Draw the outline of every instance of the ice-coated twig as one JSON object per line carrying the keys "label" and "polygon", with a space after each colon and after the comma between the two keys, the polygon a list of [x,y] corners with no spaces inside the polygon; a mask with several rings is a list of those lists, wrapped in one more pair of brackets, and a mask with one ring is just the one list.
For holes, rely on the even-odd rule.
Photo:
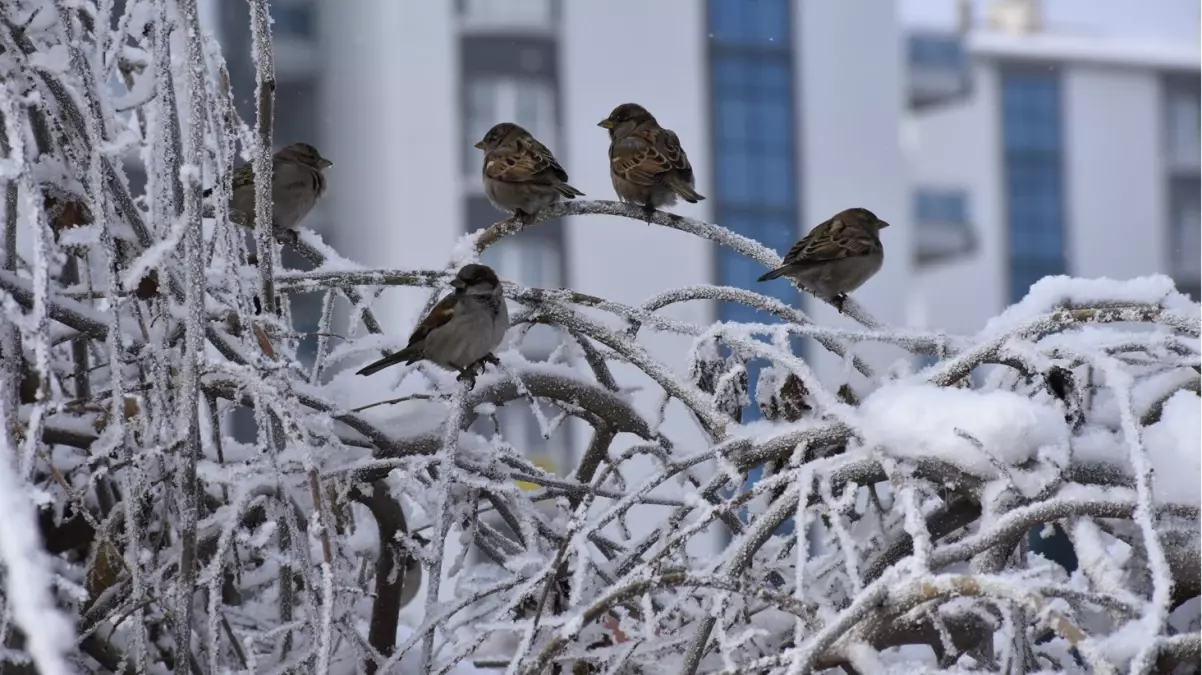
{"label": "ice-coated twig", "polygon": [[[450,412],[444,425],[443,438],[438,460],[439,480],[437,484],[432,518],[436,519],[437,527],[433,543],[434,551],[428,571],[425,616],[430,617],[434,615],[439,603],[439,596],[443,571],[443,559],[452,518],[453,500],[451,492],[458,471],[455,460],[459,450],[459,438],[464,408],[463,402],[472,384],[466,380],[460,386],[451,402]],[[423,637],[420,672],[424,675],[429,675],[434,664],[434,645],[438,628],[432,627]]]}
{"label": "ice-coated twig", "polygon": [[[812,320],[801,310],[794,308],[775,298],[735,287],[699,285],[691,287],[667,291],[654,296],[643,302],[641,309],[647,312],[653,312],[676,303],[699,300],[738,302],[774,315],[786,321],[800,325],[813,325]],[[847,349],[834,337],[825,333],[816,333],[812,335],[817,342],[836,355],[843,357],[847,355]],[[872,368],[856,355],[852,355],[853,366],[866,377],[875,377]],[[639,324],[635,321],[630,328],[632,332],[637,330]],[[841,333],[833,329],[826,329],[830,333]]]}
{"label": "ice-coated twig", "polygon": [[[1141,437],[1141,431],[1133,411],[1131,396],[1131,375],[1120,368],[1114,357],[1100,357],[1095,362],[1105,374],[1107,385],[1114,393],[1119,410],[1122,433],[1135,476],[1136,501],[1133,518],[1141,532],[1151,574],[1152,595],[1145,621],[1147,625],[1143,628],[1153,635],[1160,634],[1167,619],[1172,598],[1173,575],[1164,550],[1157,527],[1157,515],[1152,503],[1153,468]],[[1150,640],[1137,653],[1131,665],[1131,673],[1146,673],[1155,665],[1156,645]]]}
{"label": "ice-coated twig", "polygon": [[[201,39],[199,18],[195,0],[179,0],[180,26],[185,36],[186,52],[185,86],[188,93],[188,128],[184,144],[184,155],[178,181],[183,189],[183,215],[186,225],[184,241],[185,335],[185,351],[179,395],[179,419],[186,425],[184,467],[180,475],[180,512],[183,519],[183,532],[180,554],[180,574],[176,613],[178,626],[176,644],[181,651],[191,654],[191,623],[196,563],[196,524],[199,501],[196,467],[201,458],[199,417],[200,391],[199,373],[204,354],[205,317],[204,250],[201,216],[201,169],[203,163],[206,92],[205,81],[207,73]],[[182,656],[177,659],[177,673],[185,672],[190,666]]]}
{"label": "ice-coated twig", "polygon": [[270,17],[267,0],[250,0],[252,48],[256,79],[256,101],[257,137],[252,158],[255,194],[255,236],[260,292],[264,312],[268,315],[274,314],[276,303],[273,275],[275,266],[275,245],[272,197],[273,163],[273,135],[275,80],[275,68]]}

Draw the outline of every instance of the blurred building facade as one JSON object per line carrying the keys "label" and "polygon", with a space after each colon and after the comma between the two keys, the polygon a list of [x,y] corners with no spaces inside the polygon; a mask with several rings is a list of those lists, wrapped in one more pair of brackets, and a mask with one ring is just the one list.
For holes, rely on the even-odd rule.
{"label": "blurred building facade", "polygon": [[[893,3],[803,3],[786,0],[609,0],[603,3],[556,0],[461,0],[441,2],[358,0],[320,8],[322,136],[336,162],[329,205],[340,251],[365,265],[425,269],[443,267],[459,237],[503,219],[483,196],[480,178],[482,155],[471,146],[497,121],[514,121],[526,127],[552,149],[586,198],[614,199],[608,172],[608,134],[596,124],[621,102],[639,101],[679,135],[693,163],[705,202],[674,207],[675,212],[724,225],[784,253],[803,233],[844,207],[870,207],[894,224],[885,234],[894,250],[909,251],[905,164],[896,136],[903,111],[901,37]],[[490,250],[484,257],[508,279],[545,288],[565,286],[633,305],[666,290],[699,283],[749,287],[804,305],[825,323],[851,322],[795,293],[787,283],[755,284],[764,268],[698,238],[626,219],[586,216],[536,226]],[[859,301],[887,322],[902,322],[909,259],[902,253],[856,295]],[[377,305],[391,329],[400,333],[411,327],[426,293],[398,291]],[[666,308],[665,315],[704,324],[723,319],[753,319],[740,307],[694,302]],[[691,340],[657,335],[647,343],[656,356],[684,372]],[[682,438],[698,433],[689,414],[674,404],[668,407],[664,431]],[[814,353],[815,367],[835,378],[843,371],[843,362]],[[520,422],[532,447],[541,446],[532,417]],[[533,358],[550,354],[555,342],[534,339]],[[635,402],[653,412],[659,401],[649,388]],[[614,372],[623,383],[637,381],[637,373],[618,364]]]}
{"label": "blurred building facade", "polygon": [[1199,298],[1200,202],[1199,45],[1050,32],[1035,15],[999,13],[992,24],[957,33],[917,32],[909,36],[911,105],[902,133],[913,187],[912,208],[915,225],[915,276],[911,283],[911,322],[957,332],[974,331],[1004,307],[1024,297],[1031,284],[1044,276],[1060,274],[1121,279],[1156,273],[1172,275],[1180,290]]}
{"label": "blurred building facade", "polygon": [[[1045,274],[1124,277],[1167,271],[1196,296],[1198,280],[1198,48],[1060,36],[1042,24],[1027,2],[1008,2],[994,14],[995,27],[908,31],[899,23],[896,2],[803,2],[795,0],[344,0],[274,0],[272,6],[278,77],[276,139],[310,139],[335,161],[328,199],[306,220],[347,257],[374,268],[441,269],[462,237],[503,218],[483,197],[477,142],[496,121],[517,121],[552,149],[586,198],[612,199],[605,132],[595,125],[617,104],[636,100],[677,132],[690,155],[705,202],[671,209],[753,237],[783,254],[796,239],[842,208],[865,206],[893,224],[882,236],[888,253],[884,270],[855,294],[860,304],[888,323],[973,332]],[[682,285],[715,284],[750,288],[800,305],[821,325],[855,327],[850,321],[781,282],[758,285],[759,265],[699,238],[625,219],[585,216],[537,225],[491,249],[484,258],[506,278],[545,289],[566,286],[631,305]],[[241,113],[252,123],[254,79],[244,0],[212,0]],[[510,439],[554,471],[569,468],[588,437],[567,426],[544,441],[532,414],[518,406],[501,414]],[[401,337],[413,327],[428,291],[392,290],[375,303],[387,330]],[[716,320],[772,321],[744,307],[699,301],[666,307],[664,315],[705,325]],[[654,355],[679,372],[686,370],[691,340],[659,334],[645,342]],[[806,359],[833,386],[849,377],[843,362],[806,343]],[[670,405],[661,429],[673,438],[702,440],[694,422],[680,406]],[[559,337],[532,335],[526,354],[536,360],[551,355]],[[862,344],[856,350],[886,366],[904,354]],[[649,386],[632,398],[654,420],[660,401]],[[638,384],[638,371],[615,363],[614,372],[622,384]]]}

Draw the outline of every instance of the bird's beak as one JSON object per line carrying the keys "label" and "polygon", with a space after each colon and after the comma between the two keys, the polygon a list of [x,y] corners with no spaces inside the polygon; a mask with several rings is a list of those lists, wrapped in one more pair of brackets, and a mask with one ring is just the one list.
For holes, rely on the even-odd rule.
{"label": "bird's beak", "polygon": [[599,122],[597,126],[607,129],[612,129],[616,126],[613,121],[607,118]]}
{"label": "bird's beak", "polygon": [[319,168],[324,169],[329,168],[335,166],[333,161],[323,158],[319,160]]}
{"label": "bird's beak", "polygon": [[883,228],[889,227],[889,223],[885,221],[881,220],[878,220],[878,229],[885,229]]}
{"label": "bird's beak", "polygon": [[461,278],[455,277],[451,282],[452,287],[458,290],[463,290],[466,288],[466,284]]}
{"label": "bird's beak", "polygon": [[483,140],[482,140],[478,142],[473,146],[477,149],[483,150],[485,149],[485,145]]}

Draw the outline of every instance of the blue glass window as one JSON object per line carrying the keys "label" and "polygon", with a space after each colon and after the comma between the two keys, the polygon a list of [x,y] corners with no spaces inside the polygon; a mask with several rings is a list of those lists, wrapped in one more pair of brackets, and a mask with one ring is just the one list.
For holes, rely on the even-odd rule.
{"label": "blue glass window", "polygon": [[917,66],[958,69],[964,65],[965,59],[965,53],[961,37],[957,34],[925,33],[914,33],[907,37],[907,45],[908,57],[911,64]]}
{"label": "blue glass window", "polygon": [[1001,82],[1002,134],[1005,167],[1003,192],[1006,203],[1009,265],[1009,302],[1016,302],[1026,295],[1031,285],[1045,276],[1067,272],[1065,226],[1065,184],[1063,172],[1063,143],[1060,75],[1053,69],[1003,69]]}
{"label": "blue glass window", "polygon": [[756,45],[774,42],[784,44],[786,49],[791,32],[789,24],[790,19],[789,0],[708,0],[709,28],[711,38],[720,43],[727,44],[751,44]]}
{"label": "blue glass window", "polygon": [[[1043,277],[1066,273],[1065,210],[1061,84],[1060,76],[1054,68],[1003,68],[1001,76],[1002,139],[1005,166],[1003,194],[1006,205],[1009,266],[1009,302],[1016,302],[1026,295],[1031,285]],[[1057,524],[1054,537],[1044,539],[1040,534],[1042,526],[1028,531],[1028,542],[1032,551],[1058,563],[1071,573],[1078,565],[1071,541]]]}
{"label": "blue glass window", "polygon": [[[714,193],[711,197],[716,223],[784,254],[799,238],[798,167],[790,0],[708,0],[709,46],[712,103]],[[799,300],[796,290],[787,282],[756,284],[756,279],[766,271],[760,264],[725,247],[716,248],[716,280],[718,284],[751,289],[795,305]],[[747,323],[775,323],[779,319],[738,303],[719,303],[718,320]],[[763,362],[748,363],[749,384],[754,389]],[[761,417],[757,404],[744,409],[743,421],[751,421]],[[761,477],[762,468],[750,471],[747,488]],[[792,520],[781,527],[782,534],[793,531]],[[800,339],[794,343],[794,353],[801,353]]]}
{"label": "blue glass window", "polygon": [[307,3],[292,2],[273,4],[271,12],[273,32],[283,35],[301,38],[310,39],[315,35],[314,26],[313,7]]}
{"label": "blue glass window", "polygon": [[914,211],[916,222],[923,222],[968,223],[968,198],[965,191],[954,189],[920,188],[914,192]]}

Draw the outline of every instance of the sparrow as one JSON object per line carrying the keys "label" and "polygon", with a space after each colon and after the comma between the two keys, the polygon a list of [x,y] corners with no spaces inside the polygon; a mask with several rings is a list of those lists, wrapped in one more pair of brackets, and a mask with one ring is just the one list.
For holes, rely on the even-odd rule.
{"label": "sparrow", "polygon": [[[326,191],[326,181],[322,171],[333,166],[333,162],[321,156],[318,150],[308,143],[298,142],[281,148],[273,157],[272,195],[273,203],[273,226],[276,230],[289,232],[295,237],[294,228],[310,211]],[[253,163],[248,163],[234,170],[232,178],[231,217],[234,221],[244,225],[253,226],[255,218],[255,192]],[[213,193],[211,188],[203,192],[206,197]]]}
{"label": "sparrow", "polygon": [[499,209],[512,214],[520,222],[526,222],[528,217],[564,198],[571,199],[585,194],[567,183],[568,175],[555,158],[550,150],[519,125],[506,122],[494,125],[474,147],[484,151],[483,180],[485,191],[491,203]]}
{"label": "sparrow", "polygon": [[620,201],[642,205],[649,223],[655,209],[676,204],[678,197],[692,204],[706,199],[695,190],[693,170],[676,134],[671,130],[661,127],[653,115],[640,105],[632,103],[618,105],[598,126],[607,129],[611,140],[609,151],[611,180]]}
{"label": "sparrow", "polygon": [[459,380],[474,381],[476,367],[484,362],[498,364],[492,352],[502,341],[509,326],[509,318],[500,280],[492,268],[479,264],[468,264],[459,270],[452,282],[453,292],[440,300],[413,331],[405,348],[360,369],[357,374],[367,376],[393,365],[426,360],[444,368],[459,371]]}
{"label": "sparrow", "polygon": [[832,303],[842,313],[846,295],[858,288],[881,269],[883,262],[883,247],[878,235],[880,230],[890,225],[865,208],[851,208],[840,212],[816,227],[792,247],[783,258],[781,266],[761,276],[757,281],[762,282],[785,276],[791,278],[800,286],[820,298]]}

